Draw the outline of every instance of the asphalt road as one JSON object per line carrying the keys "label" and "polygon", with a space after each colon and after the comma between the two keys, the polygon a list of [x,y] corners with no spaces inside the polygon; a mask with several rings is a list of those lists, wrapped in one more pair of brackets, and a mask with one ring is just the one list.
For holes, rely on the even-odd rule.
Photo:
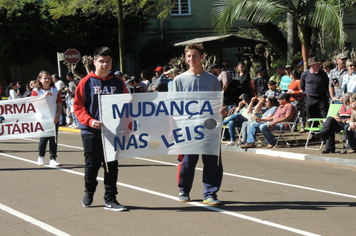
{"label": "asphalt road", "polygon": [[[213,207],[202,204],[201,162],[198,163],[194,185],[191,194],[192,201],[188,203],[180,203],[177,197],[176,175],[177,161],[175,156],[144,157],[121,160],[118,184],[118,202],[129,207],[129,212],[114,212],[104,210],[102,170],[99,174],[99,183],[92,208],[84,208],[81,203],[84,192],[83,173],[84,161],[80,133],[60,132],[59,143],[58,161],[64,165],[58,168],[51,168],[47,166],[36,166],[38,139],[9,140],[0,142],[0,235],[101,235],[260,235],[355,235],[356,221],[356,168],[305,161],[291,160],[247,153],[223,151],[224,178],[218,198],[226,204],[222,207]],[[49,161],[47,152],[45,163]]]}

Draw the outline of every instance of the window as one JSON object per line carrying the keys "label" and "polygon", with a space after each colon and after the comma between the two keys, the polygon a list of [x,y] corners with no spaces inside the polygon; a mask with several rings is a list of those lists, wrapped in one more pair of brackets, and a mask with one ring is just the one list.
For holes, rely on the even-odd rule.
{"label": "window", "polygon": [[174,1],[170,1],[175,4],[174,7],[171,8],[171,15],[191,15],[190,2],[190,0],[178,0]]}

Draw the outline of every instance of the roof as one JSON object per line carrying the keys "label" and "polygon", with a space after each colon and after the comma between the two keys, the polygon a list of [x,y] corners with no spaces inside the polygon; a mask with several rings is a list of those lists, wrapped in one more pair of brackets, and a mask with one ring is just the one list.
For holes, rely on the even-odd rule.
{"label": "roof", "polygon": [[195,44],[202,43],[204,44],[204,48],[220,48],[237,47],[254,46],[257,44],[261,43],[265,45],[267,45],[268,42],[265,40],[256,39],[252,38],[244,37],[231,34],[230,35],[216,36],[201,37],[188,40],[186,40],[176,43],[174,43],[174,47],[183,47],[190,44]]}

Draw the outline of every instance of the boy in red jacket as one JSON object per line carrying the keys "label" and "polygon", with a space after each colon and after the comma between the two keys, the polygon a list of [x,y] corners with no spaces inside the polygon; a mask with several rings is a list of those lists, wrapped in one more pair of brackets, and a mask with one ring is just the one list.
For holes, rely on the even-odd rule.
{"label": "boy in red jacket", "polygon": [[124,211],[128,208],[119,204],[115,198],[118,193],[116,184],[118,175],[118,161],[108,162],[108,170],[106,170],[101,134],[101,128],[103,124],[100,120],[98,102],[98,93],[103,94],[113,94],[128,93],[127,89],[123,80],[116,76],[111,72],[113,55],[111,49],[107,47],[100,47],[94,51],[94,59],[95,71],[91,71],[88,75],[81,80],[76,90],[74,104],[74,112],[80,123],[78,127],[81,129],[81,133],[84,150],[85,162],[85,193],[82,204],[85,207],[89,207],[92,203],[95,190],[98,183],[96,179],[102,162],[105,170],[104,176],[105,196],[104,194],[105,205],[105,209],[116,211]]}

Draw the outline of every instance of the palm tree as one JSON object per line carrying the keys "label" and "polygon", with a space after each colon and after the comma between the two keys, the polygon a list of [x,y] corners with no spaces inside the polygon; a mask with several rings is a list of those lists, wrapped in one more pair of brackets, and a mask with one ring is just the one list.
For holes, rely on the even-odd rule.
{"label": "palm tree", "polygon": [[310,32],[316,37],[320,29],[322,28],[329,32],[335,43],[342,47],[344,43],[346,35],[344,30],[342,18],[343,18],[343,12],[340,4],[341,0],[218,0],[213,4],[216,6],[212,11],[212,21],[215,26],[216,23],[216,31],[226,34],[231,28],[233,24],[236,20],[246,20],[260,27],[269,24],[288,13],[292,15],[294,20],[298,27],[298,32],[301,43],[303,59],[305,68],[307,67],[307,60],[309,56],[308,48],[311,43],[310,36]]}

